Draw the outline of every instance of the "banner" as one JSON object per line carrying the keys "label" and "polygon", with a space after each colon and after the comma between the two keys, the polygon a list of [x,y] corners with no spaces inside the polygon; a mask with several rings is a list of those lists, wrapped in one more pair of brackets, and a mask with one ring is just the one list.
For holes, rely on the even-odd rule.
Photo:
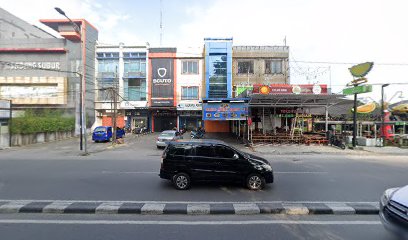
{"label": "banner", "polygon": [[151,87],[152,91],[151,98],[151,106],[174,106],[174,85],[173,58],[161,58],[159,59],[151,59],[152,69],[152,76]]}
{"label": "banner", "polygon": [[301,84],[297,85],[295,84],[291,85],[287,84],[280,84],[262,85],[258,84],[253,86],[253,90],[252,93],[255,94],[310,94],[321,95],[319,94],[327,95],[328,93],[327,85],[325,84]]}
{"label": "banner", "polygon": [[248,104],[246,103],[204,103],[203,106],[203,120],[246,120],[246,119],[248,115]]}

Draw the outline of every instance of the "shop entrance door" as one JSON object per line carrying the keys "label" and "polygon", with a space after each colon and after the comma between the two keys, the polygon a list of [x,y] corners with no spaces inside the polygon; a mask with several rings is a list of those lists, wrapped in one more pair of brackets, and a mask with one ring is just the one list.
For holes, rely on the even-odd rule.
{"label": "shop entrance door", "polygon": [[156,117],[154,120],[154,131],[157,132],[161,132],[167,130],[171,130],[176,127],[177,127],[177,118],[173,117]]}

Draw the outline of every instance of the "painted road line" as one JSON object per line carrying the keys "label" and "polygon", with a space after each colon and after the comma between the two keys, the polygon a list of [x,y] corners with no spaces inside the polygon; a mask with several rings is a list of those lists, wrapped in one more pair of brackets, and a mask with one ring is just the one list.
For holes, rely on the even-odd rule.
{"label": "painted road line", "polygon": [[267,225],[275,224],[286,225],[381,225],[381,221],[314,221],[292,220],[260,220],[238,221],[148,221],[126,220],[48,220],[26,219],[0,219],[0,224],[52,224],[75,225],[258,225],[262,224]]}
{"label": "painted road line", "polygon": [[64,211],[67,207],[75,202],[76,201],[54,201],[54,202],[50,204],[43,208],[43,213],[56,213],[60,214],[65,212]]}

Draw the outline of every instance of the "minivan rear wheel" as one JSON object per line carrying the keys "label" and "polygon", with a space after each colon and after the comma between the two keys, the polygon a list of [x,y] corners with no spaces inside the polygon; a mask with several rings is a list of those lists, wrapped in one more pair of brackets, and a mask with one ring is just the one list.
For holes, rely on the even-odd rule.
{"label": "minivan rear wheel", "polygon": [[181,190],[185,190],[189,188],[191,184],[190,176],[188,174],[184,173],[178,173],[174,175],[172,180],[173,184],[174,185],[176,189]]}
{"label": "minivan rear wheel", "polygon": [[249,175],[246,180],[246,186],[251,190],[260,190],[264,188],[265,184],[265,180],[261,175],[254,173]]}

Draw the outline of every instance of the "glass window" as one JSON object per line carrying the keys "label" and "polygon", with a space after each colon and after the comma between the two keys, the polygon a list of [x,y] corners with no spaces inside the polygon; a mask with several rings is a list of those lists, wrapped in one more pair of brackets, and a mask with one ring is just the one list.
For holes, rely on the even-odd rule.
{"label": "glass window", "polygon": [[130,78],[124,80],[124,84],[125,98],[130,101],[142,101],[146,100],[146,80],[143,78]]}
{"label": "glass window", "polygon": [[208,157],[212,157],[214,156],[213,152],[213,148],[210,146],[196,146],[195,148],[196,152],[196,156]]}
{"label": "glass window", "polygon": [[182,64],[182,74],[198,74],[198,61],[183,61]]}
{"label": "glass window", "polygon": [[209,97],[212,98],[223,97],[227,97],[228,94],[227,89],[227,61],[226,63],[227,58],[226,55],[210,55],[209,58]]}
{"label": "glass window", "polygon": [[182,87],[182,94],[181,99],[186,100],[195,100],[199,99],[198,88],[197,86],[193,86],[191,87]]}
{"label": "glass window", "polygon": [[254,66],[253,61],[238,61],[238,72],[236,73],[241,74],[252,74],[254,73],[253,64]]}
{"label": "glass window", "polygon": [[282,73],[282,60],[266,60],[265,63],[265,74],[278,74]]}
{"label": "glass window", "polygon": [[133,72],[142,73],[143,76],[146,72],[146,60],[144,59],[133,59],[131,60],[125,60],[124,65],[124,72],[129,73],[129,72]]}
{"label": "glass window", "polygon": [[233,150],[227,147],[223,146],[216,146],[215,149],[215,155],[216,157],[225,158],[233,158],[233,157],[235,153]]}
{"label": "glass window", "polygon": [[98,60],[98,72],[117,72],[118,70],[118,60],[108,59],[100,59],[102,60]]}

